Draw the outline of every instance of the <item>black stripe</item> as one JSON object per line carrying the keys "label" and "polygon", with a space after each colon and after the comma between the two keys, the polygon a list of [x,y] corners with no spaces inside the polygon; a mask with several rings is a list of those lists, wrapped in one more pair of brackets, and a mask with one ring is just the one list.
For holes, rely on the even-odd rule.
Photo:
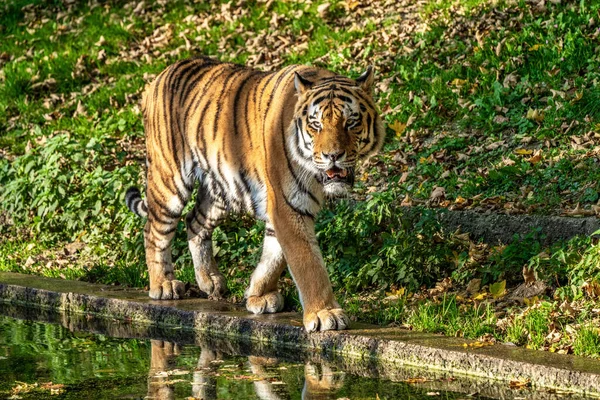
{"label": "black stripe", "polygon": [[[188,97],[190,93],[195,87],[197,83],[201,80],[203,76],[207,74],[211,68],[215,66],[218,63],[214,60],[210,59],[210,63],[206,60],[202,63],[195,63],[195,68],[192,72],[187,75],[181,86],[180,101]],[[182,103],[180,102],[180,107],[182,107]]]}
{"label": "black stripe", "polygon": [[283,120],[280,121],[282,127],[281,131],[284,144],[284,153],[286,160],[288,168],[292,175],[299,190],[303,193],[308,195],[316,204],[321,205],[317,199],[302,183],[298,178],[294,170],[288,153],[286,137],[285,136],[285,129],[283,129]]}
{"label": "black stripe", "polygon": [[172,220],[168,220],[168,221],[161,218],[161,216],[157,215],[152,207],[149,210],[149,216],[152,221],[155,221],[164,225],[168,225],[172,223],[174,222]]}
{"label": "black stripe", "polygon": [[176,137],[172,131],[172,122],[173,118],[170,112],[172,109],[173,96],[171,90],[173,77],[174,77],[176,72],[176,68],[171,68],[169,72],[168,76],[163,86],[164,96],[162,100],[163,111],[163,115],[165,120],[164,124],[166,128],[165,134],[169,136],[171,149],[166,153],[172,155],[174,161],[178,169],[180,167],[177,162],[177,148]]}
{"label": "black stripe", "polygon": [[[371,117],[369,113],[368,116],[368,120],[371,120],[368,126],[368,137],[370,141],[371,134],[372,132],[373,139],[375,136],[374,121]],[[378,141],[376,140],[372,140],[369,148],[367,151],[367,153],[371,152],[378,143]]]}
{"label": "black stripe", "polygon": [[353,92],[350,90],[344,87],[339,87],[339,90],[351,96],[356,97],[360,100],[363,100],[363,102],[367,103],[368,107],[374,109],[375,109],[374,103],[373,102],[371,98],[370,98],[365,94],[360,91],[357,91]]}
{"label": "black stripe", "polygon": [[[259,99],[262,100],[264,93],[266,89],[274,78],[277,76],[278,72],[273,72],[266,81],[261,91]],[[255,91],[254,103],[260,105],[262,102],[257,103],[256,93]],[[258,110],[260,114],[261,108],[261,107],[260,106]]]}
{"label": "black stripe", "polygon": [[[177,77],[173,83],[171,89],[173,94],[171,104],[170,102],[171,111],[171,115],[176,116],[176,110],[181,110],[182,106],[182,85],[184,89],[188,81],[198,68],[198,64],[191,59],[182,61],[178,64]],[[185,123],[185,119],[175,117],[176,124],[183,144],[185,142],[184,133],[181,124]],[[175,99],[178,99],[177,105],[177,109],[174,110],[175,106]]]}
{"label": "black stripe", "polygon": [[[179,186],[175,180],[174,178],[172,181],[174,185],[176,193],[176,194],[181,202],[182,203],[182,207],[184,207],[186,202],[187,202],[186,199],[187,196],[189,200],[189,195],[181,192]],[[181,181],[184,183],[184,187],[186,187],[185,182]]]}
{"label": "black stripe", "polygon": [[155,241],[148,239],[147,240],[148,244],[150,244],[154,246],[156,250],[161,251],[161,252],[167,250],[170,246],[171,243],[169,243],[164,247],[159,246]]}
{"label": "black stripe", "polygon": [[360,142],[364,144],[363,148],[364,147],[365,147],[371,143],[370,134],[371,130],[372,132],[373,123],[373,119],[371,115],[367,113],[367,137]]}
{"label": "black stripe", "polygon": [[[252,77],[259,73],[258,71],[252,71],[246,75],[241,79],[244,79],[243,83],[239,84],[234,96],[233,105],[233,114],[232,118],[233,120],[234,136],[238,136],[238,113],[239,103],[241,99],[241,94],[246,86],[250,81]],[[246,124],[248,124],[247,117],[247,111],[246,115],[242,116],[246,119]],[[246,106],[248,102],[248,96],[246,96]]]}
{"label": "black stripe", "polygon": [[153,114],[150,119],[151,130],[158,138],[159,146],[162,151],[163,146],[163,136],[159,134],[160,130],[156,126],[160,126],[158,113],[159,107],[156,106],[156,102],[158,101],[158,95],[162,80],[166,77],[167,70],[164,70],[156,79],[154,85],[154,94],[151,101],[153,106],[152,107]]}
{"label": "black stripe", "polygon": [[[302,122],[299,118],[296,121],[296,133],[295,131],[296,139],[296,144],[299,149],[300,145],[300,137],[302,138],[303,146],[309,153],[311,150],[309,146],[309,145],[304,138],[304,135],[302,129]],[[311,157],[308,157],[304,159],[308,159]],[[299,155],[302,156],[302,154]]]}
{"label": "black stripe", "polygon": [[341,83],[349,85],[357,85],[354,81],[349,78],[342,76],[338,75],[334,75],[336,76],[326,77],[321,79],[312,87],[319,87],[333,83]]}
{"label": "black stripe", "polygon": [[[214,84],[221,74],[223,74],[227,69],[225,64],[217,64],[214,69],[212,74],[207,78],[207,84],[204,85],[201,90],[197,90],[194,95],[190,103],[190,105],[184,114],[184,121],[188,121],[189,112],[195,113],[202,103],[199,99],[203,99],[206,95],[210,87]],[[202,124],[202,119],[200,119],[198,123],[200,127]],[[209,99],[210,102],[213,99]],[[222,68],[217,68],[222,66]]]}
{"label": "black stripe", "polygon": [[296,67],[295,65],[291,65],[281,71],[281,74],[276,81],[267,103],[266,111],[268,111],[272,102],[273,99],[279,86],[285,77],[286,77],[297,68]]}
{"label": "black stripe", "polygon": [[[156,197],[158,196],[151,196],[153,197],[153,201],[159,206],[159,210],[162,214],[168,218],[172,219],[176,219],[180,218],[180,215],[175,213],[171,210]],[[162,222],[167,224],[170,222]],[[154,216],[158,216],[155,213]]]}
{"label": "black stripe", "polygon": [[203,120],[206,113],[212,102],[212,101],[208,99],[200,113],[200,116],[198,122],[196,138],[196,142],[200,141],[199,149],[203,158],[207,164],[207,168],[211,167],[207,155],[207,150],[205,133],[202,128],[203,128]]}
{"label": "black stripe", "polygon": [[[185,110],[183,118],[183,122],[188,121],[190,110],[195,112],[201,103],[198,99],[198,97],[203,91],[197,87],[198,83],[207,75],[211,72],[215,65],[205,65],[203,69],[199,71],[199,73],[187,86],[187,92],[183,93],[181,98],[186,99],[190,96],[192,91],[195,91],[189,105]],[[183,89],[186,90],[186,88]]]}
{"label": "black stripe", "polygon": [[222,99],[228,95],[227,91],[227,87],[232,79],[233,78],[238,76],[238,70],[246,68],[238,65],[234,65],[230,70],[230,74],[227,76],[222,84],[220,91],[218,95],[216,105],[217,103],[214,119],[214,124],[213,141],[215,140],[218,132],[218,128],[220,120],[220,115],[222,111]]}
{"label": "black stripe", "polygon": [[248,178],[246,172],[242,169],[240,172],[240,178],[245,189],[245,190],[249,195],[253,214],[256,214],[257,208],[253,197],[252,194],[251,186],[248,180]]}
{"label": "black stripe", "polygon": [[194,225],[192,222],[194,221],[191,221],[186,224],[186,230],[187,230],[189,234],[190,232],[194,235],[198,235],[198,234],[202,229],[202,228],[198,223],[199,229],[199,230],[194,229]]}
{"label": "black stripe", "polygon": [[159,229],[155,226],[153,224],[152,228],[156,231],[155,232],[160,234],[166,236],[174,232],[177,228],[177,224],[173,224],[173,226],[163,230]]}

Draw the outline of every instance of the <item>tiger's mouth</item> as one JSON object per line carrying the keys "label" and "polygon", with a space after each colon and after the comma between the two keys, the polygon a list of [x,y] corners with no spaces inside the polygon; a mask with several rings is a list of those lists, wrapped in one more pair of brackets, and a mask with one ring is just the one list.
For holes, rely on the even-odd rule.
{"label": "tiger's mouth", "polygon": [[334,166],[329,169],[322,172],[322,181],[325,186],[333,184],[344,184],[352,186],[354,182],[354,172],[352,168],[342,168]]}

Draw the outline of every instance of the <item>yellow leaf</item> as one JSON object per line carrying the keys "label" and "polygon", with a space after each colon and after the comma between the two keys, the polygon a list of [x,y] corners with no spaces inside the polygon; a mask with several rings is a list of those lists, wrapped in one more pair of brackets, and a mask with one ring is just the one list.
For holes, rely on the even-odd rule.
{"label": "yellow leaf", "polygon": [[533,154],[533,150],[526,149],[520,148],[515,150],[515,154],[520,155],[529,155]]}
{"label": "yellow leaf", "polygon": [[583,95],[583,91],[580,91],[575,93],[575,97],[573,98],[572,103],[574,103],[582,99]]}
{"label": "yellow leaf", "polygon": [[506,282],[506,280],[503,280],[503,281],[492,284],[489,287],[490,292],[495,299],[501,297],[505,294]]}
{"label": "yellow leaf", "polygon": [[523,298],[524,303],[528,306],[531,306],[535,304],[540,300],[538,296],[533,296],[535,297],[527,298]]}
{"label": "yellow leaf", "polygon": [[543,47],[543,44],[536,44],[532,46],[529,49],[529,51],[536,51]]}
{"label": "yellow leaf", "polygon": [[405,288],[403,287],[398,288],[400,289],[393,290],[389,292],[386,292],[386,296],[393,296],[400,297],[404,296],[405,292]]}
{"label": "yellow leaf", "polygon": [[481,300],[485,299],[485,297],[489,294],[486,292],[481,292],[472,297],[473,300]]}
{"label": "yellow leaf", "polygon": [[462,204],[466,202],[467,200],[461,196],[460,195],[455,199],[455,203],[460,204]]}
{"label": "yellow leaf", "polygon": [[537,122],[542,122],[544,119],[544,114],[538,110],[536,109],[530,109],[532,108],[528,109],[526,116],[527,119],[536,121]]}
{"label": "yellow leaf", "polygon": [[393,124],[389,125],[390,128],[395,131],[396,135],[397,136],[401,136],[404,132],[407,126],[407,124],[404,124],[399,121],[395,121]]}
{"label": "yellow leaf", "polygon": [[469,81],[457,78],[450,83],[454,86],[459,86],[457,87],[463,86],[468,83],[468,82]]}
{"label": "yellow leaf", "polygon": [[348,10],[354,10],[360,3],[359,1],[353,0],[347,0],[345,3]]}

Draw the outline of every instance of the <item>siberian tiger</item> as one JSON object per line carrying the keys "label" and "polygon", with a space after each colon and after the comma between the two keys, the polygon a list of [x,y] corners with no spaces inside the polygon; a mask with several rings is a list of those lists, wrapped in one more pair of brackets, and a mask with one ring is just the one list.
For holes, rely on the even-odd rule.
{"label": "siberian tiger", "polygon": [[197,180],[199,188],[195,206],[186,217],[187,235],[198,285],[210,298],[219,298],[226,288],[224,277],[219,271],[213,258],[211,236],[214,229],[229,212],[248,213],[266,222],[265,236],[260,262],[253,273],[245,296],[247,309],[255,314],[279,312],[283,306],[283,298],[277,288],[278,280],[287,264],[298,289],[303,310],[303,320],[306,331],[346,329],[349,320],[335,299],[315,235],[314,220],[326,197],[343,195],[353,184],[356,161],[380,150],[385,131],[372,99],[373,71],[371,67],[355,80],[310,66],[292,65],[275,72],[264,72],[231,63],[221,63],[208,57],[181,61],[167,68],[146,89],[142,100],[147,151],[147,183],[145,201],[134,186],[126,192],[126,204],[135,214],[148,218],[144,229],[146,260],[150,278],[150,297],[154,299],[178,299],[184,295],[184,284],[174,278],[170,247],[179,219]]}

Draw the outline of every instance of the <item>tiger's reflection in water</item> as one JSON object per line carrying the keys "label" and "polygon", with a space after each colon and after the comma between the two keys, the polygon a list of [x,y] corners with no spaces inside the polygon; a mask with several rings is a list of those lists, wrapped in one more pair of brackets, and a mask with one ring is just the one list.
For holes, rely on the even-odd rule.
{"label": "tiger's reflection in water", "polygon": [[[170,342],[155,340],[151,340],[151,358],[148,382],[148,392],[147,399],[164,400],[175,399],[175,382],[191,375],[178,376],[179,371],[176,366],[176,360],[182,351],[178,345]],[[270,400],[289,399],[292,395],[276,374],[279,361],[275,358],[248,356],[247,362],[252,375],[254,390],[256,397],[262,400]],[[191,391],[188,398],[207,400],[218,399],[217,378],[219,368],[224,357],[221,353],[207,347],[201,347],[201,352],[195,369],[192,374]],[[336,392],[343,384],[343,374],[334,374],[330,367],[324,364],[318,365],[308,362],[304,366],[304,385],[302,391],[302,400],[313,400],[337,399]]]}

